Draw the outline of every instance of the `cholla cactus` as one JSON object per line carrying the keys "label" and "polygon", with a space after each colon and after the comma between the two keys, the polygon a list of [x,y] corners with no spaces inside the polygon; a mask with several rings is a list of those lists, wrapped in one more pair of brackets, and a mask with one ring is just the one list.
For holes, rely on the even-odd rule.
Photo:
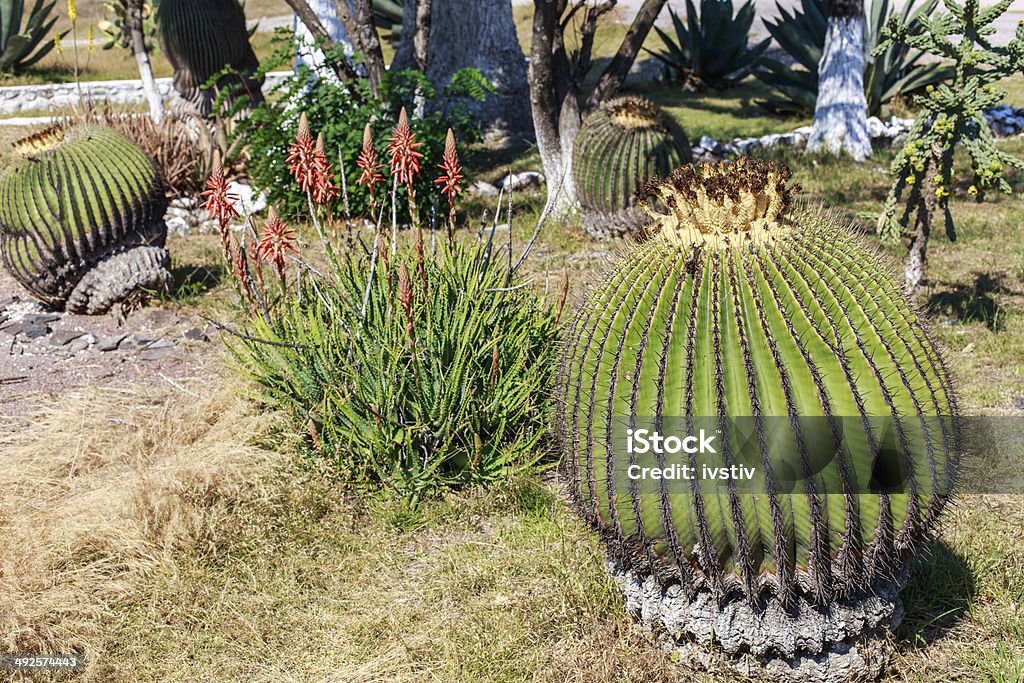
{"label": "cholla cactus", "polygon": [[[241,95],[249,96],[251,104],[263,101],[261,89],[263,78],[257,76],[259,62],[250,44],[244,10],[237,0],[161,0],[156,15],[157,25],[162,48],[174,70],[174,89],[203,116],[211,116],[218,93],[228,89],[235,89],[232,98]],[[205,83],[225,69],[230,68],[230,72],[218,78],[215,89],[202,89]]]}
{"label": "cholla cactus", "polygon": [[[577,506],[606,540],[631,604],[680,640],[719,645],[732,654],[750,653],[775,662],[805,659],[824,668],[856,665],[858,638],[897,612],[899,576],[906,557],[933,527],[951,491],[960,451],[955,393],[941,357],[915,312],[876,255],[823,211],[795,206],[786,168],[742,158],[735,164],[682,168],[645,188],[652,238],[629,253],[580,307],[569,335],[560,379],[558,424]],[[653,454],[628,441],[643,428],[683,438],[703,430],[715,440],[709,451],[694,455]],[[675,463],[695,467],[692,480],[638,479],[640,467],[665,468]],[[707,483],[702,467],[735,468],[724,483]]]}
{"label": "cholla cactus", "polygon": [[98,314],[147,291],[167,289],[172,282],[169,253],[163,248],[167,231],[163,219],[167,206],[163,185],[154,164],[133,141],[112,129],[94,124],[70,128],[52,128],[14,143],[15,158],[0,176],[0,246],[3,261],[16,280],[44,303],[78,313]]}
{"label": "cholla cactus", "polygon": [[658,175],[663,176],[682,164],[691,162],[690,148],[685,134],[678,125],[652,102],[644,98],[628,96],[609,101],[590,114],[584,122],[574,143],[573,172],[578,196],[583,208],[583,227],[591,235],[599,238],[618,237],[633,233],[642,222],[642,214],[636,210],[636,194],[648,179]]}
{"label": "cholla cactus", "polygon": [[915,294],[926,269],[928,240],[934,215],[942,210],[947,235],[952,241],[957,238],[948,203],[953,194],[955,153],[958,147],[962,147],[970,164],[973,178],[967,192],[970,198],[981,202],[989,188],[1011,193],[1010,186],[1003,176],[1004,168],[1024,169],[1024,162],[997,147],[984,112],[1005,98],[1006,92],[992,86],[997,82],[1024,70],[1024,24],[1017,24],[1015,36],[1005,48],[993,47],[988,37],[995,32],[994,22],[1011,6],[1011,0],[1004,0],[983,11],[978,0],[966,0],[963,5],[948,0],[944,3],[949,12],[908,22],[895,15],[890,18],[874,54],[880,54],[895,44],[903,44],[943,60],[953,60],[952,82],[928,86],[925,94],[914,98],[918,113],[904,146],[893,160],[890,171],[894,180],[878,223],[878,232],[884,238],[897,241],[904,237],[910,238],[904,282],[908,294]]}

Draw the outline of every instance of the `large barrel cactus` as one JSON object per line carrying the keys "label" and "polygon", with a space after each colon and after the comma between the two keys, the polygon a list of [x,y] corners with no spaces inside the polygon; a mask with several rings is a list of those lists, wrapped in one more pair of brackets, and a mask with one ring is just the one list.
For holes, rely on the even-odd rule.
{"label": "large barrel cactus", "polygon": [[134,142],[111,128],[94,124],[68,128],[54,127],[14,143],[14,158],[0,176],[0,247],[3,263],[21,285],[46,304],[78,313],[98,314],[147,290],[164,290],[171,284],[170,257],[163,247],[167,235],[163,217],[168,204],[162,183],[154,164]]}
{"label": "large barrel cactus", "polygon": [[591,235],[598,238],[618,237],[634,233],[643,222],[643,215],[637,208],[636,194],[651,177],[666,175],[678,166],[690,162],[691,151],[685,134],[679,126],[653,103],[645,98],[627,96],[607,101],[584,120],[574,144],[573,173],[578,197],[583,209],[582,226]]}
{"label": "large barrel cactus", "polygon": [[629,252],[577,310],[560,373],[558,424],[576,505],[604,538],[630,605],[682,642],[715,643],[736,657],[760,656],[780,678],[802,663],[797,680],[843,680],[853,669],[877,666],[863,635],[898,618],[906,555],[929,533],[951,492],[960,452],[954,389],[939,353],[897,283],[878,257],[822,210],[795,206],[786,168],[744,158],[735,164],[679,168],[664,182],[653,181],[644,189],[652,238]]}
{"label": "large barrel cactus", "polygon": [[[173,68],[173,84],[176,92],[202,116],[211,116],[216,98],[222,92],[227,92],[227,105],[242,95],[248,97],[250,103],[263,102],[261,87],[263,79],[255,75],[259,67],[259,62],[250,44],[244,10],[237,0],[161,0],[156,17],[158,32],[162,48]],[[226,69],[230,69],[216,80],[216,87],[205,89],[201,86]]]}

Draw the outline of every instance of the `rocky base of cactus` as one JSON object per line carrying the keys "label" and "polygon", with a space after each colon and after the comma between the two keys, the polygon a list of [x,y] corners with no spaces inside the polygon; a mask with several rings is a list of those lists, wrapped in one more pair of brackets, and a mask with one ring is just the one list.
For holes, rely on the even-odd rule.
{"label": "rocky base of cactus", "polygon": [[83,276],[67,300],[65,307],[68,312],[92,315],[106,313],[116,304],[128,304],[152,291],[167,291],[174,282],[170,270],[170,255],[164,248],[152,246],[140,246],[113,256],[101,262]]}
{"label": "rocky base of cactus", "polygon": [[905,583],[905,576],[875,586],[873,591],[853,599],[836,602],[826,610],[813,605],[802,598],[788,610],[772,599],[758,612],[741,600],[720,607],[709,593],[701,592],[692,600],[686,600],[678,586],[663,587],[652,577],[645,578],[610,561],[608,567],[624,594],[627,608],[637,615],[643,625],[664,639],[666,647],[680,654],[685,659],[705,666],[722,656],[739,674],[752,675],[760,671],[773,680],[816,683],[833,683],[877,679],[886,664],[889,652],[885,642],[890,630],[903,619],[903,606],[899,591]]}
{"label": "rocky base of cactus", "polygon": [[647,218],[637,208],[629,208],[624,210],[610,213],[583,210],[581,218],[581,226],[588,235],[596,239],[606,240],[627,237],[641,237]]}

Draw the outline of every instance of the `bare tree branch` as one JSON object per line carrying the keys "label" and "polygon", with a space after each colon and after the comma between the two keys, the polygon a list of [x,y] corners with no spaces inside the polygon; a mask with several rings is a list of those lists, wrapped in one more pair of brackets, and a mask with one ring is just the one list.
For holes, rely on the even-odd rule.
{"label": "bare tree branch", "polygon": [[338,55],[336,51],[331,50],[335,43],[321,23],[315,13],[305,0],[285,0],[310,32],[315,41],[323,43],[327,61],[341,81],[355,81],[360,78],[354,67],[348,59]]}
{"label": "bare tree branch", "polygon": [[605,69],[593,91],[588,98],[585,109],[590,110],[615,93],[622,85],[656,19],[666,3],[666,0],[645,0],[637,14],[614,57]]}
{"label": "bare tree branch", "polygon": [[373,22],[372,0],[353,0],[355,17],[350,10],[348,0],[333,0],[337,15],[345,31],[355,50],[363,55],[363,65],[366,69],[371,88],[375,95],[379,94],[379,86],[386,70],[378,34]]}

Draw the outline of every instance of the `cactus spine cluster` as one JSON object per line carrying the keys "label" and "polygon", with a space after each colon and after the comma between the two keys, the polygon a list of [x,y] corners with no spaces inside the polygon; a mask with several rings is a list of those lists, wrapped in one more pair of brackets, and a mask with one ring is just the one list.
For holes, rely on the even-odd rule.
{"label": "cactus spine cluster", "polygon": [[0,250],[4,264],[19,283],[45,304],[78,313],[98,314],[144,290],[166,289],[171,283],[169,254],[163,248],[167,233],[163,218],[167,205],[163,184],[153,163],[133,141],[111,128],[95,124],[69,128],[53,127],[14,143],[15,157],[0,176]]}
{"label": "cactus spine cluster", "polygon": [[[261,87],[263,79],[255,76],[259,67],[259,62],[250,44],[244,10],[237,0],[162,0],[159,4],[156,19],[161,45],[174,70],[173,84],[176,92],[202,116],[210,116],[213,112],[213,105],[220,92],[229,91],[228,102],[240,96],[247,96],[251,104],[263,101]],[[215,88],[203,89],[203,85],[226,68],[231,70],[218,78]]]}
{"label": "cactus spine cluster", "polygon": [[678,125],[652,102],[644,98],[629,96],[609,100],[585,118],[574,144],[573,173],[578,197],[583,209],[583,227],[591,235],[598,238],[617,237],[633,233],[643,221],[643,217],[636,207],[636,194],[648,180],[656,176],[664,176],[680,165],[690,162],[691,154],[686,135]]}
{"label": "cactus spine cluster", "polygon": [[[736,164],[678,168],[665,182],[652,181],[644,190],[652,238],[626,255],[607,279],[592,290],[574,318],[560,373],[558,424],[576,505],[605,539],[615,563],[690,602],[705,600],[715,611],[733,603],[755,610],[771,602],[784,608],[828,605],[868,593],[897,574],[908,552],[931,530],[950,493],[960,451],[954,390],[939,353],[897,283],[873,253],[823,211],[795,206],[787,168],[742,158]],[[639,483],[625,475],[638,458],[624,447],[619,431],[642,425],[678,430],[709,422],[722,428],[715,455],[701,455],[702,461],[730,467],[742,449],[725,422],[747,419],[752,427],[748,449],[761,481],[745,488],[734,480],[717,488],[686,481]],[[732,617],[695,637],[731,642],[735,652],[752,652],[790,627],[757,617],[751,633],[726,633],[737,621]],[[903,485],[888,490],[871,488],[877,473],[896,470]],[[796,476],[795,486],[777,489],[783,467]],[[801,428],[817,419],[831,430],[813,435]],[[659,465],[681,457],[658,455]],[[777,633],[763,633],[769,622]]]}

